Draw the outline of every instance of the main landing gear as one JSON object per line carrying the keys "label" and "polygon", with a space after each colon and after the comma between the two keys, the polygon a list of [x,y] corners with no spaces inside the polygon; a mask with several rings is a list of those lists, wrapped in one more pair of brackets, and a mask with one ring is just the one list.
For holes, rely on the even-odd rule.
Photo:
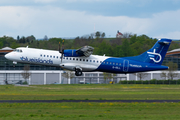
{"label": "main landing gear", "polygon": [[77,76],[81,76],[82,74],[82,70],[78,68],[75,70],[75,75]]}

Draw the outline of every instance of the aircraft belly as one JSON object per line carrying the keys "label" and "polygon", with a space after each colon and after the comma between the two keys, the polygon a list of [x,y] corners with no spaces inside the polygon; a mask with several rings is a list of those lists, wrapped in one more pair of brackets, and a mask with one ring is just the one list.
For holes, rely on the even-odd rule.
{"label": "aircraft belly", "polygon": [[84,65],[83,67],[82,65],[82,70],[85,72],[93,71],[97,69],[97,66],[91,65]]}
{"label": "aircraft belly", "polygon": [[75,70],[76,67],[80,67],[82,70],[82,72],[88,72],[93,71],[97,69],[97,66],[93,65],[81,64],[76,64],[68,63],[64,63],[60,66],[65,69],[72,70],[72,71]]}

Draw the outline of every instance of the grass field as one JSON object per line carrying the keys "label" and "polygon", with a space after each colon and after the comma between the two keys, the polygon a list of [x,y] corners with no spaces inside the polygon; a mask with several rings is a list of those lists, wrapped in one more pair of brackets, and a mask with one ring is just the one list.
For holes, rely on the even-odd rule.
{"label": "grass field", "polygon": [[41,119],[46,120],[67,119],[65,120],[79,120],[83,119],[88,120],[117,120],[115,119],[127,120],[176,120],[180,119],[179,108],[180,110],[180,103],[15,103],[11,104],[7,103],[4,103],[0,104],[0,120],[22,120],[26,119],[41,120]]}
{"label": "grass field", "polygon": [[[75,120],[79,120],[83,119],[88,120],[115,120],[117,119],[128,120],[176,120],[180,119],[179,108],[180,110],[180,103],[119,103],[110,103],[112,102],[104,103],[82,103],[84,102],[76,103],[68,103],[63,103],[0,103],[0,120],[22,120],[26,119],[41,120],[54,120],[58,119]],[[119,84],[111,85],[103,84],[81,85],[46,85],[24,86],[18,86],[8,85],[0,86],[0,100],[88,100],[104,100],[102,99],[111,100],[160,100],[164,99],[167,100],[180,100],[180,85],[123,85]]]}
{"label": "grass field", "polygon": [[0,86],[0,100],[180,100],[180,85],[130,85],[126,85],[116,84],[112,85],[104,84],[98,84],[86,85],[88,84],[82,85],[75,84],[73,85],[47,85],[23,86],[16,86],[10,85]]}

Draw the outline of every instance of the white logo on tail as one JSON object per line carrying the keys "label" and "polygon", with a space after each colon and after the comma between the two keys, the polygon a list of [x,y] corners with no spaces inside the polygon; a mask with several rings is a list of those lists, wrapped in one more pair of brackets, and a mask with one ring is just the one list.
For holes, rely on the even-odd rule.
{"label": "white logo on tail", "polygon": [[[160,54],[156,53],[156,49],[155,48],[153,52],[148,52],[146,53],[151,54],[149,55],[151,60],[152,60],[156,63],[159,63],[160,62],[162,58]],[[155,55],[159,56],[159,60],[156,60],[154,59]]]}

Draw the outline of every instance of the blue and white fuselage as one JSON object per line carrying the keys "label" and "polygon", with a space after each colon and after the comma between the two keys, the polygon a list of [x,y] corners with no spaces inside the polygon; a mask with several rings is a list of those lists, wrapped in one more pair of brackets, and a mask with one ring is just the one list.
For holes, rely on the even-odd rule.
{"label": "blue and white fuselage", "polygon": [[142,54],[138,56],[130,57],[117,58],[111,57],[94,55],[90,55],[89,57],[82,56],[78,56],[74,57],[73,56],[69,56],[65,54],[61,63],[61,55],[62,54],[57,51],[39,49],[23,47],[20,47],[13,51],[5,55],[6,58],[15,62],[46,65],[54,66],[58,66],[68,70],[75,71],[77,76],[82,75],[82,72],[88,72],[97,71],[113,73],[130,73],[141,72],[159,70],[164,70],[169,68],[167,66],[163,66],[161,65],[167,51],[172,40],[168,39],[162,39],[158,41],[157,41],[155,45],[149,50]]}

